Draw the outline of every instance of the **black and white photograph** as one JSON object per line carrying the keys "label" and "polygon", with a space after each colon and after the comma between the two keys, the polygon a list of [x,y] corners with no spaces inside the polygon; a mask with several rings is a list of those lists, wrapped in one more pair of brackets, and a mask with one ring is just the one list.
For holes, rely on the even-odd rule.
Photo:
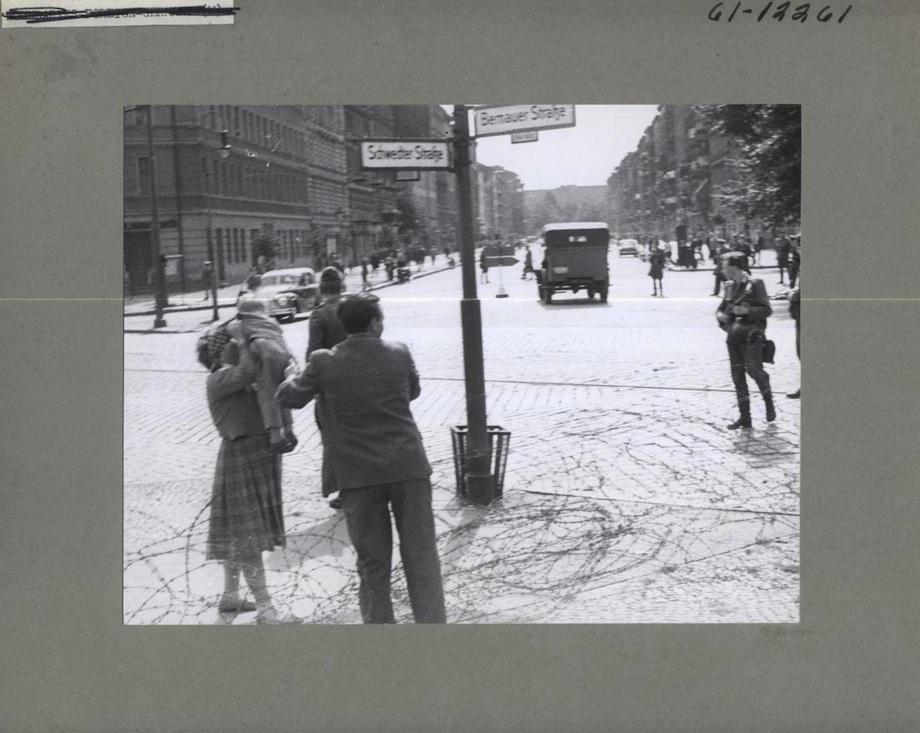
{"label": "black and white photograph", "polygon": [[802,271],[801,106],[796,104],[511,104],[278,105],[274,106],[138,104],[124,107],[124,328],[123,621],[124,625],[578,624],[794,624],[800,621],[801,291]]}

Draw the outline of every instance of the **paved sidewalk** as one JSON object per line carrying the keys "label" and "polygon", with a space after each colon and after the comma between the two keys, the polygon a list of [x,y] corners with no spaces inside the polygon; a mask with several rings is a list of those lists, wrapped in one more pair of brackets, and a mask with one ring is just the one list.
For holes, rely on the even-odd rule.
{"label": "paved sidewalk", "polygon": [[[180,294],[171,294],[168,299],[169,304],[164,312],[210,311],[213,307],[211,300],[205,298],[205,291],[198,290]],[[124,296],[124,317],[143,316],[151,316],[155,314],[155,300],[152,292],[137,296]],[[217,289],[218,310],[235,307],[237,301],[241,284],[235,283]],[[423,277],[448,269],[442,254],[435,264],[427,263],[420,267],[415,263],[411,264],[412,278]],[[397,284],[397,280],[388,281],[382,265],[376,273],[370,272],[368,290],[376,290]],[[360,268],[356,267],[346,271],[344,279],[346,292],[357,292],[362,290]],[[169,328],[156,330],[167,333]]]}

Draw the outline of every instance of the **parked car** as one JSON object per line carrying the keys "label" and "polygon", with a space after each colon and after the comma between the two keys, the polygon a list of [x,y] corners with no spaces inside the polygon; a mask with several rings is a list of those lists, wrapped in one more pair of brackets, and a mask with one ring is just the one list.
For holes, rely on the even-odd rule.
{"label": "parked car", "polygon": [[540,269],[536,271],[540,299],[546,305],[550,304],[554,293],[561,291],[571,291],[577,293],[582,289],[586,291],[588,298],[592,298],[596,292],[602,302],[607,302],[609,289],[608,250],[610,237],[607,225],[602,222],[572,222],[568,223],[553,223],[545,225],[543,230],[544,248],[544,260]]}
{"label": "parked car", "polygon": [[254,295],[267,301],[269,315],[279,320],[292,319],[298,314],[307,312],[315,307],[320,299],[315,271],[311,268],[301,267],[266,271],[261,277],[261,283]]}
{"label": "parked car", "polygon": [[617,246],[619,256],[639,256],[640,247],[639,242],[635,239],[625,238],[619,240]]}

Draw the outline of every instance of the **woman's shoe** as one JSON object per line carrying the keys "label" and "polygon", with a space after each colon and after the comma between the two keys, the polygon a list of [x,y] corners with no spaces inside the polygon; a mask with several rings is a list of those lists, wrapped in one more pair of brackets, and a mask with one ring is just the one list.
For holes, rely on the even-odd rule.
{"label": "woman's shoe", "polygon": [[742,416],[737,420],[729,424],[727,427],[730,430],[744,429],[748,429],[752,427],[751,418]]}
{"label": "woman's shoe", "polygon": [[303,624],[303,619],[291,614],[281,614],[273,606],[258,612],[256,619],[256,623],[260,625],[274,625],[297,624]]}

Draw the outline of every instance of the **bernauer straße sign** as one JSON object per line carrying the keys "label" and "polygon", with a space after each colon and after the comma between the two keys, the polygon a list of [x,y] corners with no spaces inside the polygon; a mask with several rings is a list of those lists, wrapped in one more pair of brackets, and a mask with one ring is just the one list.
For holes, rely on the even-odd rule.
{"label": "bernauer stra\u00dfe sign", "polygon": [[522,131],[570,127],[575,125],[575,105],[568,105],[525,104],[495,107],[480,107],[474,110],[475,136],[496,135]]}

